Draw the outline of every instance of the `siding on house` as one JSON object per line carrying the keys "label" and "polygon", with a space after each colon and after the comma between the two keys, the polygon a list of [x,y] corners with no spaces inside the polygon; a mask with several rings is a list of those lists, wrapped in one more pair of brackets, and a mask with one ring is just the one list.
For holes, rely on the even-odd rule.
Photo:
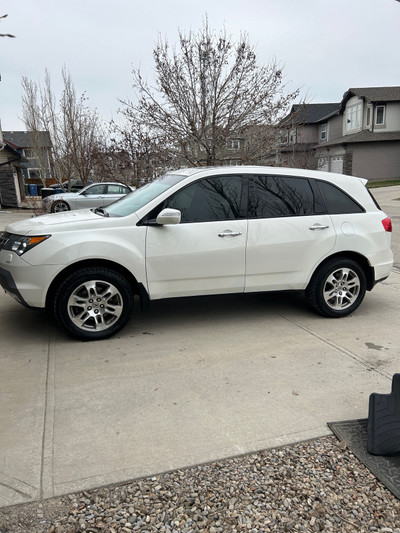
{"label": "siding on house", "polygon": [[[342,132],[342,117],[340,116],[335,116],[331,118],[330,118],[328,122],[327,123],[327,139],[328,141],[335,138],[340,137]],[[323,145],[323,143],[320,144]]]}
{"label": "siding on house", "polygon": [[352,173],[354,175],[376,180],[395,179],[400,179],[400,141],[389,143],[357,144],[351,146],[353,156]]}
{"label": "siding on house", "polygon": [[385,131],[392,132],[396,131],[400,131],[400,102],[396,103],[386,103],[385,122]]}
{"label": "siding on house", "polygon": [[313,126],[308,125],[304,125],[304,126],[297,129],[297,143],[301,144],[304,143],[318,143],[319,137],[319,131]]}
{"label": "siding on house", "polygon": [[13,171],[10,167],[0,167],[0,191],[1,205],[5,207],[18,207],[19,203],[21,200],[18,193],[18,184],[15,178]]}

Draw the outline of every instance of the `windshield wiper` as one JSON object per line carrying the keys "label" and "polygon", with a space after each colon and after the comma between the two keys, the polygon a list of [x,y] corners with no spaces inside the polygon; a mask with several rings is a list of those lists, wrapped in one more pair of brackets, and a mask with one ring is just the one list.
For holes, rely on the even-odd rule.
{"label": "windshield wiper", "polygon": [[96,214],[98,214],[105,217],[109,217],[109,213],[105,212],[103,208],[101,207],[96,208],[91,210]]}

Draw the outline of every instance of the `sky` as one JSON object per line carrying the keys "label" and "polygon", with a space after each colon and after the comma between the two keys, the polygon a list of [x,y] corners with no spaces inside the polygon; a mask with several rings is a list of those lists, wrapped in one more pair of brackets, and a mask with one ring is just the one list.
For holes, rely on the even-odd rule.
{"label": "sky", "polygon": [[9,16],[0,20],[0,33],[13,33],[17,38],[0,37],[0,118],[3,131],[25,130],[22,118],[22,76],[43,84],[46,68],[50,74],[53,91],[59,96],[62,89],[61,71],[64,66],[70,74],[78,95],[85,92],[90,106],[95,109],[104,121],[119,120],[120,100],[133,99],[132,70],[139,67],[150,83],[154,78],[153,50],[160,37],[167,40],[172,47],[178,40],[178,32],[198,32],[206,15],[210,26],[218,32],[223,29],[236,42],[244,31],[256,50],[258,65],[266,65],[275,59],[283,68],[287,91],[300,88],[302,97],[311,103],[338,102],[350,87],[400,86],[400,0],[204,0],[200,2],[191,0],[67,0],[0,0],[0,14]]}

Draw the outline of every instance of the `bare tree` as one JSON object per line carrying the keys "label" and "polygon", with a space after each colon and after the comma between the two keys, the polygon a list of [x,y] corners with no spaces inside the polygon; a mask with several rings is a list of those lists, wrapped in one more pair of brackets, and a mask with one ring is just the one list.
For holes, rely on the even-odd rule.
{"label": "bare tree", "polygon": [[161,130],[151,130],[141,121],[139,116],[133,108],[127,108],[121,111],[124,118],[123,124],[121,125],[114,122],[110,125],[112,129],[110,151],[108,159],[113,165],[118,167],[124,181],[128,180],[130,184],[137,186],[153,179],[173,166],[176,158],[176,149],[170,146],[167,138]]}
{"label": "bare tree", "polygon": [[[6,33],[8,34],[0,34],[0,37],[4,37],[15,38],[15,35],[10,34]],[[5,18],[9,16],[6,14],[7,15],[0,16],[0,20]]]}
{"label": "bare tree", "polygon": [[[246,132],[257,127],[274,125],[286,112],[289,105],[298,94],[297,90],[288,94],[284,94],[283,71],[274,60],[268,66],[258,66],[255,52],[245,33],[236,43],[223,31],[218,35],[209,28],[206,18],[198,34],[179,32],[179,47],[171,49],[167,41],[160,40],[153,53],[155,62],[156,86],[152,88],[143,77],[139,69],[133,71],[135,89],[138,95],[138,103],[134,104],[130,101],[123,101],[125,109],[137,114],[142,122],[153,132],[163,132],[169,145],[179,148],[184,160],[191,165],[212,165],[220,162],[226,150],[226,144],[229,139],[246,136]],[[248,161],[261,155],[248,152]],[[269,131],[264,140],[271,139]]]}
{"label": "bare tree", "polygon": [[49,74],[46,70],[44,86],[23,77],[22,81],[23,91],[23,119],[27,128],[32,133],[33,139],[40,131],[48,131],[52,142],[52,158],[51,165],[54,177],[58,183],[73,178],[79,179],[85,185],[93,170],[95,155],[98,151],[98,146],[102,132],[100,121],[97,113],[88,107],[86,95],[77,96],[70,74],[63,67],[62,74],[64,88],[61,96],[58,101],[52,89]]}

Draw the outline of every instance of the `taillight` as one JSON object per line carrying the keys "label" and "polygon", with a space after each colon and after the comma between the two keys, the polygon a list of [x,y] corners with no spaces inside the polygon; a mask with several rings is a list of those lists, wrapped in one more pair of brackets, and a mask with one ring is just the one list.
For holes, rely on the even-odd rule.
{"label": "taillight", "polygon": [[392,232],[392,226],[391,219],[388,217],[382,220],[382,224],[386,232]]}

